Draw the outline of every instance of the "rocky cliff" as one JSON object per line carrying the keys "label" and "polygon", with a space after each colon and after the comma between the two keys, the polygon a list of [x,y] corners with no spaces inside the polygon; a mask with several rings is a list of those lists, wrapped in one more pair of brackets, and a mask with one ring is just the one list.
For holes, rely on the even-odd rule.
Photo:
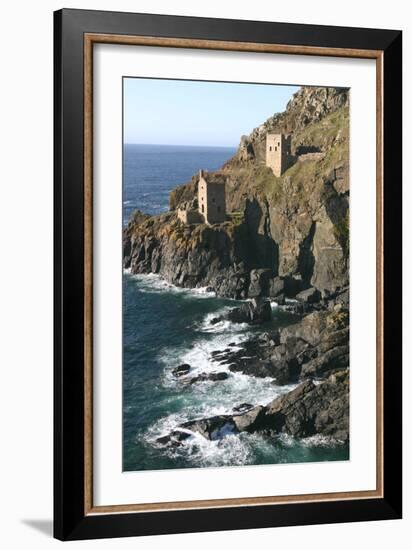
{"label": "rocky cliff", "polygon": [[[324,297],[348,285],[349,219],[349,98],[347,89],[302,87],[292,98],[285,111],[274,115],[249,135],[242,137],[236,154],[222,168],[218,177],[225,177],[228,219],[225,223],[211,226],[199,225],[185,226],[178,220],[174,210],[186,202],[196,206],[198,177],[194,176],[190,182],[175,189],[170,195],[170,212],[164,215],[149,217],[137,212],[124,232],[124,265],[135,273],[156,272],[173,284],[186,287],[211,286],[218,295],[240,298],[256,295],[256,287],[261,295],[269,294],[279,277],[287,282],[287,295],[292,296],[308,287],[315,287]],[[266,134],[273,131],[292,133],[292,149],[294,164],[279,178],[264,163]]]}
{"label": "rocky cliff", "polygon": [[[152,217],[136,210],[124,232],[124,266],[134,273],[157,273],[173,284],[184,287],[211,287],[217,295],[239,299],[254,298],[224,314],[233,323],[264,324],[271,316],[271,307],[265,297],[269,296],[284,307],[306,315],[295,324],[282,329],[256,335],[236,346],[213,352],[209,363],[218,370],[192,375],[191,364],[179,365],[172,373],[185,385],[207,381],[217,383],[237,373],[274,380],[278,386],[297,385],[294,389],[266,404],[239,404],[231,414],[197,419],[179,426],[156,441],[161,445],[181,445],[195,433],[209,439],[218,439],[228,433],[259,432],[272,436],[285,433],[297,437],[306,437],[319,433],[346,442],[349,438],[349,121],[349,95],[346,89],[302,87],[291,99],[285,111],[274,115],[248,135],[241,138],[236,154],[215,175],[226,182],[227,222],[210,226],[203,224],[184,225],[177,217],[176,209],[185,205],[197,209],[198,176],[170,192],[170,212]],[[265,144],[267,132],[292,133],[293,163],[279,178],[265,165]],[[211,322],[223,320],[219,316]]]}

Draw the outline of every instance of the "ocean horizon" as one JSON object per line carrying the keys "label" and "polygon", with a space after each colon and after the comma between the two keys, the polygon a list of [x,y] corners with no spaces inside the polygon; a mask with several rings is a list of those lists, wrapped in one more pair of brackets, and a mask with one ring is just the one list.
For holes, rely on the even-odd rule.
{"label": "ocean horizon", "polygon": [[124,146],[135,145],[141,147],[165,147],[188,148],[193,148],[216,149],[232,149],[236,150],[238,146],[234,145],[221,146],[197,144],[193,145],[194,144],[166,144],[162,143],[158,144],[148,143],[124,143]]}
{"label": "ocean horizon", "polygon": [[124,144],[123,152],[123,225],[126,225],[133,210],[138,209],[148,214],[159,214],[168,210],[169,206],[169,195],[171,190],[181,184],[188,183],[195,174],[201,169],[212,171],[217,170],[234,155],[236,147],[195,146],[178,145]]}

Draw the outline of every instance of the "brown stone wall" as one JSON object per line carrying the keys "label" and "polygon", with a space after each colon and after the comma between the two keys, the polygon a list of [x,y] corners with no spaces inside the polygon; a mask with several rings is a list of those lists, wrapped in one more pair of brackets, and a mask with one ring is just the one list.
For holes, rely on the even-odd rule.
{"label": "brown stone wall", "polygon": [[281,150],[282,138],[281,134],[268,134],[266,137],[266,165],[271,168],[275,176],[278,177],[280,176],[282,172],[281,170],[282,166],[281,159]]}
{"label": "brown stone wall", "polygon": [[207,184],[203,176],[200,176],[198,186],[198,205],[199,213],[204,216],[204,217],[206,221],[207,215]]}
{"label": "brown stone wall", "polygon": [[225,183],[208,182],[202,175],[199,180],[198,189],[198,203],[199,213],[204,216],[205,222],[210,224],[217,223],[223,223],[226,219]]}
{"label": "brown stone wall", "polygon": [[203,218],[198,211],[194,210],[178,209],[177,212],[178,219],[182,221],[185,224],[189,224],[203,223],[204,219]]}
{"label": "brown stone wall", "polygon": [[266,139],[266,166],[270,167],[276,177],[280,177],[291,164],[292,159],[291,154],[291,136],[285,136],[282,134],[267,134]]}

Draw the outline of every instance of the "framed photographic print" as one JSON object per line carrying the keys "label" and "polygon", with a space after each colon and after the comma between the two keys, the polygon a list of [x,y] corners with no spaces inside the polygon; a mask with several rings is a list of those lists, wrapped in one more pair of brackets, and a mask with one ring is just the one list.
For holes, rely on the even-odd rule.
{"label": "framed photographic print", "polygon": [[73,10],[55,12],[55,537],[64,540],[401,518],[401,93],[401,31]]}

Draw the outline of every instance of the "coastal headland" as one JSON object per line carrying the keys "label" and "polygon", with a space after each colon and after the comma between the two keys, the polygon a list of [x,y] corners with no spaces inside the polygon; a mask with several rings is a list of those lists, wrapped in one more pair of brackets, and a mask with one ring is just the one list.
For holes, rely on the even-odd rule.
{"label": "coastal headland", "polygon": [[[260,326],[263,330],[246,341],[213,352],[210,357],[211,371],[194,375],[191,364],[178,365],[173,374],[182,387],[207,381],[218,384],[227,379],[229,371],[272,380],[279,386],[294,384],[293,389],[264,404],[239,403],[231,413],[196,419],[183,423],[157,439],[159,446],[178,446],[194,435],[213,441],[234,433],[288,434],[297,438],[322,435],[344,442],[349,441],[349,94],[348,89],[302,87],[290,100],[285,111],[274,115],[247,136],[242,136],[236,153],[219,171],[206,175],[211,180],[225,181],[226,220],[216,223],[184,223],[178,211],[199,211],[199,173],[171,192],[169,212],[151,216],[138,210],[133,213],[123,233],[124,268],[135,274],[156,274],[171,284],[187,289],[205,287],[216,296],[243,301],[211,322],[226,321]],[[290,135],[290,154],[293,159],[277,177],[265,161],[267,135]],[[284,328],[269,329],[273,304],[295,314],[296,322]]]}

